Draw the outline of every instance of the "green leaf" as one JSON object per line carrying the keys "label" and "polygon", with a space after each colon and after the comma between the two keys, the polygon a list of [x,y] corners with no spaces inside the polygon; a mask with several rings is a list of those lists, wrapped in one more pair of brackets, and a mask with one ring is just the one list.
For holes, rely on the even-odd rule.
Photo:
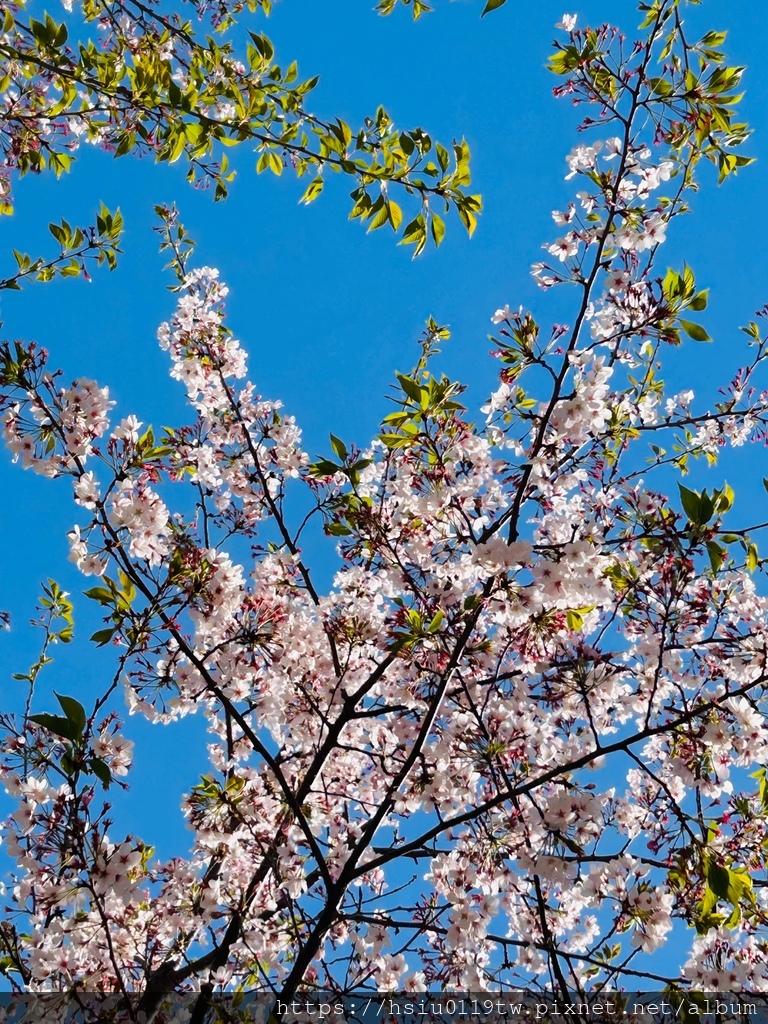
{"label": "green leaf", "polygon": [[96,631],[89,639],[94,642],[99,646],[104,646],[110,642],[117,631],[116,627],[112,627]]}
{"label": "green leaf", "polygon": [[712,517],[715,511],[715,504],[713,500],[707,493],[706,488],[701,495],[698,525],[705,525]]}
{"label": "green leaf", "polygon": [[53,692],[66,716],[73,724],[77,729],[79,734],[82,734],[86,724],[87,718],[84,707],[76,699]]}
{"label": "green leaf", "polygon": [[420,213],[405,228],[401,239],[398,244],[415,245],[414,257],[419,255],[425,249],[427,238],[427,230],[424,215]]}
{"label": "green leaf", "polygon": [[423,214],[419,214],[404,229],[401,243],[406,244],[415,242],[423,236],[425,232],[425,223]]}
{"label": "green leaf", "polygon": [[402,211],[399,205],[391,200],[387,202],[387,210],[389,219],[394,231],[397,231],[402,221]]}
{"label": "green leaf", "polygon": [[678,484],[683,508],[690,521],[695,524],[699,523],[701,508],[701,500],[700,495],[696,492],[687,488],[680,484]]}
{"label": "green leaf", "polygon": [[404,447],[411,446],[414,442],[414,438],[395,434],[383,433],[378,435],[379,439],[391,450]]}
{"label": "green leaf", "polygon": [[283,170],[283,164],[278,154],[274,152],[270,152],[268,155],[268,165],[274,174],[281,175]]}
{"label": "green leaf", "polygon": [[506,3],[506,0],[487,0],[486,5],[481,15],[482,18],[487,14],[494,10],[498,9]]}
{"label": "green leaf", "polygon": [[49,223],[48,227],[49,231],[57,241],[58,241],[62,248],[67,248],[67,233],[63,226],[53,223]]}
{"label": "green leaf", "polygon": [[343,468],[326,459],[320,459],[309,466],[309,475],[313,477],[318,478],[333,476]]}
{"label": "green leaf", "polygon": [[419,384],[410,377],[396,372],[396,376],[404,393],[414,402],[419,406],[421,402],[422,389]]}
{"label": "green leaf", "polygon": [[749,572],[754,572],[757,568],[759,563],[759,559],[757,546],[753,543],[749,543],[747,551],[746,566]]}
{"label": "green leaf", "polygon": [[347,448],[339,438],[332,434],[330,434],[331,447],[338,458],[343,462],[347,460],[348,456]]}
{"label": "green leaf", "polygon": [[16,973],[20,973],[19,967],[11,956],[0,957],[0,973],[7,976],[11,972]]}
{"label": "green leaf", "polygon": [[443,220],[439,215],[432,213],[430,224],[431,233],[436,246],[440,246],[445,234],[445,224]]}
{"label": "green leaf", "polygon": [[547,63],[548,70],[557,75],[566,75],[578,65],[578,55],[576,50],[572,46],[562,50],[559,50],[550,56]]}
{"label": "green leaf", "polygon": [[707,885],[715,895],[723,899],[727,899],[730,888],[730,874],[727,868],[713,861],[708,868],[706,876]]}
{"label": "green leaf", "polygon": [[107,789],[112,781],[112,776],[108,765],[102,758],[94,757],[88,761],[88,767],[93,774],[97,776],[102,783],[104,789]]}
{"label": "green leaf", "polygon": [[764,766],[750,776],[759,780],[759,795],[762,809],[764,813],[768,812],[768,780],[766,777],[766,770]]}
{"label": "green leaf", "polygon": [[566,620],[568,629],[574,632],[578,631],[583,627],[584,621],[582,616],[578,611],[570,609],[566,613]]}
{"label": "green leaf", "polygon": [[726,557],[727,553],[724,547],[713,541],[709,541],[706,546],[710,559],[711,569],[715,572],[719,571]]}
{"label": "green leaf", "polygon": [[727,33],[723,31],[710,31],[705,34],[697,45],[700,46],[702,45],[708,48],[715,48],[719,47],[726,41]]}
{"label": "green leaf", "polygon": [[388,206],[381,196],[373,205],[371,209],[372,216],[368,228],[368,233],[379,228],[389,221],[389,217]]}
{"label": "green leaf", "polygon": [[464,225],[470,238],[473,234],[477,223],[477,218],[474,211],[481,209],[480,196],[468,196],[462,201],[457,202],[456,208],[460,219]]}
{"label": "green leaf", "polygon": [[314,201],[320,194],[324,186],[324,181],[322,177],[316,177],[307,188],[303,194],[299,202],[307,205]]}
{"label": "green leaf", "polygon": [[330,523],[325,526],[325,531],[328,535],[335,536],[349,536],[352,532],[344,523]]}
{"label": "green leaf", "polygon": [[720,490],[715,491],[715,505],[717,512],[724,513],[731,509],[733,505],[735,497],[734,491],[726,482]]}
{"label": "green leaf", "polygon": [[694,340],[700,342],[709,342],[712,340],[704,328],[700,325],[684,319],[679,320],[680,325],[686,333]]}
{"label": "green leaf", "polygon": [[76,742],[81,738],[81,733],[70,719],[45,713],[30,716],[30,720],[36,724],[59,736],[72,742]]}
{"label": "green leaf", "polygon": [[427,633],[437,633],[444,619],[444,612],[439,608],[432,620],[430,622],[427,628]]}
{"label": "green leaf", "polygon": [[729,902],[732,906],[736,907],[742,899],[752,897],[752,880],[748,872],[744,868],[736,869],[728,868],[712,860],[707,867],[706,880],[708,888],[718,897]]}

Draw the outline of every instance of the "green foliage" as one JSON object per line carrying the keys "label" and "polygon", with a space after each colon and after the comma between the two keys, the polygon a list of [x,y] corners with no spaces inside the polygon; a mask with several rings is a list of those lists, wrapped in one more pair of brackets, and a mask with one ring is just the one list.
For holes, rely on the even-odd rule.
{"label": "green foliage", "polygon": [[[353,487],[359,483],[359,475],[362,469],[371,464],[371,460],[367,458],[359,458],[357,453],[350,453],[343,441],[331,433],[330,438],[331,447],[334,454],[340,461],[336,463],[326,458],[321,458],[309,466],[308,472],[310,477],[321,479],[334,476],[337,472],[347,477]],[[340,534],[336,531],[328,529],[328,532]]]}
{"label": "green foliage", "polygon": [[386,429],[378,435],[380,441],[389,449],[411,447],[429,437],[430,421],[446,425],[456,412],[464,411],[464,406],[456,400],[463,388],[443,375],[439,380],[424,371],[419,375],[415,372],[410,375],[395,373],[401,394],[395,399],[401,408],[383,418],[382,424]]}
{"label": "green foliage", "polygon": [[[423,177],[414,178],[406,187],[408,192],[414,187],[422,191],[427,190],[436,194],[433,204],[442,199],[445,212],[454,206],[470,237],[476,228],[477,216],[482,208],[481,196],[465,194],[462,190],[471,183],[469,149],[465,141],[453,144],[453,161],[447,149],[438,143],[433,144],[431,138],[421,129],[410,132],[402,132],[384,155],[383,164],[388,176],[402,181],[411,165],[418,166]],[[396,233],[399,229],[402,219],[402,211],[399,205],[390,199],[383,187],[378,196],[372,197],[368,183],[364,183],[351,193],[354,203],[349,217],[368,224],[368,230],[372,231],[389,224]],[[420,213],[403,228],[400,244],[414,245],[414,255],[419,255],[424,250],[430,234],[436,246],[442,242],[445,232],[444,219],[424,204]],[[382,107],[378,109],[375,122],[377,132],[391,136],[394,127]],[[374,122],[369,122],[368,127],[372,129]],[[426,159],[434,153],[435,159]]]}
{"label": "green foliage", "polygon": [[410,7],[412,14],[414,20],[418,20],[423,13],[431,12],[433,8],[423,0],[379,0],[374,9],[384,16],[389,15],[393,12],[398,3],[406,7]]}
{"label": "green foliage", "polygon": [[[657,103],[668,104],[672,99],[683,104],[687,116],[675,121],[674,130],[669,140],[679,153],[686,149],[695,154],[697,159],[705,157],[717,166],[719,183],[740,168],[751,164],[754,159],[732,152],[752,134],[745,124],[734,121],[733,114],[744,93],[738,91],[745,67],[725,67],[719,47],[727,34],[719,32],[709,32],[690,48],[691,59],[682,76],[678,88],[665,95],[657,88]],[[660,55],[664,60],[678,34],[675,26],[670,32],[667,45]]]}
{"label": "green foliage", "polygon": [[106,762],[100,757],[94,755],[89,751],[87,734],[88,718],[83,705],[75,698],[54,693],[64,714],[60,715],[42,713],[29,716],[29,721],[66,743],[65,749],[57,759],[59,768],[65,775],[74,780],[81,774],[93,774],[102,784],[103,788],[107,789],[112,781],[111,772]]}
{"label": "green foliage", "polygon": [[444,612],[439,609],[429,619],[416,609],[407,607],[400,599],[396,599],[395,603],[400,605],[404,623],[402,628],[393,630],[391,650],[397,652],[405,649],[412,650],[426,641],[432,640],[440,631],[445,620]]}
{"label": "green foliage", "polygon": [[[105,574],[101,576],[102,583],[85,591],[83,595],[109,610],[109,618],[112,624],[93,633],[89,639],[100,647],[108,645],[130,617],[136,594],[136,590],[130,578],[121,571],[117,582]],[[134,630],[129,624],[125,631],[128,636],[135,638]]]}
{"label": "green foliage", "polygon": [[30,720],[58,736],[77,744],[82,740],[86,722],[85,710],[81,704],[73,698],[55,694],[58,701],[64,713],[64,717],[45,713],[30,716]]}
{"label": "green foliage", "polygon": [[[356,130],[341,119],[321,119],[306,108],[319,78],[300,79],[295,61],[284,68],[276,62],[275,48],[265,34],[249,31],[243,52],[225,34],[242,6],[267,11],[272,5],[264,0],[232,5],[218,25],[219,39],[198,35],[178,13],[163,14],[141,4],[113,21],[108,46],[90,31],[105,17],[101,0],[86,0],[83,7],[85,35],[75,48],[67,45],[68,26],[48,16],[28,23],[7,9],[0,49],[0,85],[4,91],[12,83],[20,93],[16,106],[23,116],[6,120],[0,130],[0,143],[12,157],[8,165],[18,174],[51,170],[58,176],[69,170],[74,158],[63,122],[77,124],[84,140],[101,144],[119,158],[130,154],[150,155],[162,163],[187,162],[189,181],[213,183],[215,200],[224,199],[233,178],[224,149],[249,144],[259,152],[255,170],[279,175],[290,166],[299,178],[311,173],[313,179],[300,201],[313,202],[322,190],[324,170],[355,178],[351,216],[367,222],[370,231],[388,224],[397,232],[403,219],[402,208],[386,190],[397,190],[406,202],[415,197],[434,244],[441,242],[445,224],[429,205],[453,208],[470,234],[481,206],[480,197],[469,194],[469,152],[465,142],[453,143],[453,156],[421,128],[399,132],[382,106]],[[77,248],[76,236],[62,223],[54,232],[63,247]],[[417,18],[430,7],[421,0],[403,0]],[[421,251],[427,240],[427,231],[403,239]],[[0,212],[12,212],[9,196],[3,193]],[[42,263],[33,272],[48,272]]]}
{"label": "green foliage", "polygon": [[[708,853],[705,857],[705,885],[704,896],[698,908],[698,916],[696,925],[698,932],[706,932],[712,927],[724,926],[733,929],[740,923],[742,912],[742,905],[755,902],[751,877],[745,868],[730,868]],[[718,913],[716,909],[720,901],[729,903],[732,909],[730,915]]]}
{"label": "green foliage", "polygon": [[698,312],[706,308],[708,300],[708,288],[697,291],[693,271],[685,264],[682,274],[668,268],[662,283],[662,291],[669,318],[664,327],[668,339],[674,343],[680,343],[680,328],[695,341],[708,342],[712,339],[701,325],[680,317],[681,312],[688,309]]}
{"label": "green foliage", "polygon": [[66,220],[49,224],[49,232],[62,249],[59,255],[48,259],[41,257],[33,258],[17,250],[12,250],[18,268],[16,273],[0,281],[0,289],[20,290],[23,280],[47,282],[57,277],[81,277],[88,278],[87,263],[91,262],[98,266],[107,265],[110,271],[117,267],[117,257],[122,251],[119,246],[123,230],[123,219],[119,209],[112,213],[102,204],[94,226],[84,227],[72,227]]}
{"label": "green foliage", "polygon": [[706,489],[700,493],[678,484],[682,505],[685,512],[692,524],[703,528],[715,515],[721,515],[730,510],[734,500],[734,493],[731,487],[726,483],[721,490],[715,490],[710,498]]}
{"label": "green foliage", "polygon": [[726,482],[721,489],[715,489],[711,497],[705,488],[701,493],[678,484],[682,507],[689,521],[686,533],[694,542],[703,540],[713,573],[717,573],[729,559],[727,545],[740,544],[745,554],[745,567],[752,573],[759,565],[757,548],[746,533],[742,532],[737,534],[719,530],[720,518],[732,508],[735,496],[731,487]]}
{"label": "green foliage", "polygon": [[568,629],[574,632],[580,631],[584,625],[584,616],[593,610],[594,605],[573,609],[566,610],[566,622]]}
{"label": "green foliage", "polygon": [[32,623],[44,630],[44,638],[41,651],[37,659],[27,672],[14,673],[12,678],[28,684],[27,715],[31,704],[37,679],[42,669],[53,661],[48,652],[50,646],[57,643],[69,644],[74,638],[74,607],[68,596],[53,579],[49,579],[47,583],[42,584],[43,593],[38,602],[38,607],[43,613],[42,619]]}
{"label": "green foliage", "polygon": [[40,607],[50,613],[50,620],[51,624],[58,619],[64,624],[57,630],[51,630],[50,637],[55,642],[69,643],[73,639],[74,631],[74,607],[67,595],[54,580],[49,579],[47,584],[43,584],[43,595],[39,601]]}

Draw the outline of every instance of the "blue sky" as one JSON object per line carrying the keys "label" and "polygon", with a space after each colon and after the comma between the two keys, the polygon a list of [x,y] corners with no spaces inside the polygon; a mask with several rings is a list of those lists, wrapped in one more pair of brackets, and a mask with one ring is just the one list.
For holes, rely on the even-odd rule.
{"label": "blue sky", "polygon": [[[402,129],[422,126],[443,143],[465,135],[473,153],[473,191],[482,192],[486,209],[471,241],[451,217],[445,243],[416,260],[383,229],[370,236],[348,217],[350,182],[333,177],[319,201],[307,209],[296,203],[305,186],[288,175],[255,177],[255,155],[244,150],[233,158],[239,175],[225,204],[187,186],[183,169],[83,150],[68,177],[26,177],[16,187],[16,214],[0,222],[0,277],[13,270],[12,247],[35,254],[52,252],[48,221],[90,224],[100,203],[121,208],[126,222],[125,253],[115,274],[95,273],[92,283],[65,281],[1,294],[2,337],[38,340],[68,377],[87,376],[109,386],[120,416],[134,411],[143,422],[179,424],[185,416],[182,390],[168,378],[168,361],[155,342],[156,327],[174,308],[153,232],[155,202],[175,202],[198,247],[196,263],[217,266],[230,286],[229,325],[250,352],[250,373],[264,396],[281,399],[302,426],[310,454],[328,453],[328,432],[364,446],[388,409],[384,396],[395,370],[413,365],[416,339],[430,314],[453,330],[439,367],[469,385],[468,405],[476,409],[492,388],[497,364],[487,357],[491,313],[505,303],[528,306],[544,324],[570,320],[567,289],[542,294],[529,276],[530,265],[557,233],[549,213],[572,198],[564,157],[576,142],[577,111],[550,95],[555,80],[544,68],[556,22],[566,10],[578,13],[580,24],[614,21],[632,35],[640,19],[633,3],[617,0],[564,7],[561,1],[515,2],[480,20],[481,0],[435,0],[436,12],[414,24],[404,9],[384,20],[371,11],[372,0],[280,0],[270,20],[258,19],[284,66],[296,58],[303,76],[322,75],[311,105],[320,116],[340,116],[355,126],[382,103]],[[743,336],[736,329],[768,300],[768,125],[768,67],[764,59],[764,3],[711,0],[688,12],[694,36],[712,28],[730,30],[726,50],[732,63],[749,65],[743,114],[756,130],[747,152],[759,161],[717,190],[714,168],[702,167],[693,216],[678,219],[660,256],[661,265],[690,263],[702,288],[710,285],[710,307],[703,319],[714,344],[688,344],[668,360],[674,388],[693,387],[703,408],[743,359]],[[0,638],[2,707],[15,703],[9,674],[29,665],[38,640],[26,626],[43,578],[54,577],[75,595],[77,643],[59,651],[42,684],[82,698],[95,693],[114,668],[110,652],[93,650],[84,639],[99,625],[95,611],[79,593],[89,585],[67,563],[66,531],[83,518],[70,500],[70,483],[45,481],[14,466],[7,455],[0,458],[4,498],[0,510],[4,556],[0,605],[13,613],[13,631]],[[133,718],[127,731],[137,742],[133,792],[115,811],[118,822],[158,845],[163,856],[183,851],[178,799],[204,769],[204,739],[192,721],[161,737]],[[762,449],[751,447],[716,470],[710,484],[730,480],[740,509],[760,517],[768,464]],[[328,579],[334,561],[329,556],[321,567]],[[51,710],[42,696],[36,710]]]}

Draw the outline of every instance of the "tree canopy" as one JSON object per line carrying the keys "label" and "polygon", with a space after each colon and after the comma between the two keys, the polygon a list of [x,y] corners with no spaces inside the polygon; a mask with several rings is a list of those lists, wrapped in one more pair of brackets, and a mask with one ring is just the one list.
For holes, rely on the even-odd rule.
{"label": "tree canopy", "polygon": [[[343,173],[354,179],[352,215],[375,229],[387,224],[399,232],[403,219],[402,203],[414,215],[401,229],[401,240],[421,252],[429,237],[438,245],[446,231],[442,214],[454,209],[470,233],[474,228],[481,201],[466,190],[470,183],[469,150],[462,140],[445,147],[420,128],[399,132],[382,105],[356,129],[337,118],[316,116],[309,107],[318,76],[300,82],[296,61],[284,69],[276,63],[274,47],[265,34],[239,28],[235,20],[242,10],[270,12],[272,0],[254,0],[248,4],[204,3],[174,11],[138,2],[89,2],[65,5],[72,16],[59,23],[47,13],[39,20],[31,16],[32,5],[6,5],[3,40],[0,44],[6,102],[0,143],[5,158],[0,190],[5,199],[1,212],[11,213],[12,176],[49,169],[59,175],[67,171],[82,144],[98,145],[116,156],[151,156],[160,162],[187,161],[189,181],[204,187],[213,186],[216,201],[225,197],[234,175],[229,169],[226,150],[244,143],[257,144],[257,171],[280,175],[287,166],[300,177],[311,177],[302,201],[312,203],[323,189],[325,172]],[[188,16],[195,13],[209,22],[214,36],[195,29]]]}
{"label": "tree canopy", "polygon": [[[86,1020],[173,1020],[175,995],[188,994],[191,1019],[249,1019],[244,992],[288,1003],[296,997],[402,992],[541,993],[560,1005],[576,996],[646,987],[677,993],[768,988],[765,844],[768,815],[766,688],[768,601],[759,591],[759,524],[738,519],[738,497],[717,463],[729,450],[766,437],[768,395],[762,384],[768,339],[761,315],[747,325],[744,361],[712,409],[699,409],[692,390],[669,391],[661,373],[670,350],[707,343],[707,291],[688,264],[665,268],[660,251],[708,162],[721,182],[750,162],[738,113],[743,68],[727,63],[724,31],[689,38],[681,0],[642,3],[638,35],[564,15],[549,63],[557,95],[581,106],[582,128],[567,157],[572,196],[532,273],[544,292],[565,291],[572,310],[568,325],[504,306],[491,316],[498,385],[479,411],[465,408],[464,385],[434,368],[449,328],[430,318],[408,372],[394,375],[392,408],[365,446],[332,434],[322,457],[304,450],[299,420],[250,381],[246,349],[226,325],[227,286],[199,254],[174,205],[157,204],[158,231],[177,305],[157,336],[190,409],[185,424],[147,426],[114,405],[107,382],[64,378],[50,354],[33,342],[5,342],[0,349],[0,420],[7,449],[22,468],[71,482],[77,520],[69,535],[70,555],[104,621],[89,642],[112,652],[115,672],[91,703],[57,691],[46,704],[37,683],[57,644],[73,642],[80,600],[50,579],[41,598],[42,651],[17,688],[18,706],[3,714],[0,774],[15,807],[3,830],[10,871],[0,968],[17,991],[66,993]],[[444,236],[442,213],[454,211],[470,233],[482,203],[470,188],[467,143],[438,144],[423,130],[397,131],[382,108],[359,129],[308,112],[313,83],[275,65],[272,44],[247,27],[270,3],[198,5],[217,33],[203,37],[182,10],[88,0],[61,23],[9,9],[0,48],[6,77],[4,196],[10,214],[14,174],[67,171],[79,144],[189,164],[189,177],[227,196],[226,146],[256,145],[258,170],[312,175],[304,201],[316,199],[328,169],[352,178],[352,218],[394,229],[418,253]],[[191,832],[189,847],[161,861],[149,836],[117,835],[110,813],[131,780],[131,714],[155,724],[161,744],[186,716],[203,716],[211,739],[197,785],[179,798]],[[39,258],[17,253],[18,273],[0,283],[7,290],[118,263],[123,220],[105,208],[92,228],[50,225],[61,252]],[[321,588],[304,539],[313,528],[339,560],[331,588]],[[697,459],[710,464],[718,482],[697,491],[684,476]],[[403,0],[417,18],[429,7]]]}

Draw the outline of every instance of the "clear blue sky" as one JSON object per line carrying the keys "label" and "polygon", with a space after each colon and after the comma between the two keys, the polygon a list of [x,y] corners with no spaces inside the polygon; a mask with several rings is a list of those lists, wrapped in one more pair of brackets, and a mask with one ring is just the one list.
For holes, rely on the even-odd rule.
{"label": "clear blue sky", "polygon": [[[385,229],[367,237],[358,223],[347,221],[349,182],[335,177],[320,200],[308,209],[296,204],[304,186],[289,174],[254,176],[254,154],[243,151],[234,161],[240,172],[224,205],[186,185],[183,169],[83,150],[69,177],[27,177],[16,187],[16,214],[0,223],[0,277],[14,270],[11,247],[40,254],[53,251],[47,222],[64,217],[71,223],[91,223],[99,202],[121,207],[127,226],[121,263],[115,274],[96,273],[92,283],[60,282],[2,294],[3,337],[35,339],[51,351],[51,364],[109,386],[118,411],[158,425],[180,423],[185,415],[181,388],[169,379],[167,359],[155,342],[156,328],[174,307],[152,228],[154,203],[176,201],[186,226],[199,243],[197,262],[218,266],[231,288],[229,325],[250,351],[250,373],[264,396],[281,399],[302,425],[309,453],[327,453],[328,431],[364,446],[388,407],[384,395],[396,369],[408,368],[414,361],[414,341],[430,313],[453,330],[440,367],[469,385],[469,407],[478,407],[492,387],[497,364],[487,357],[489,317],[498,306],[525,304],[544,323],[569,321],[568,291],[540,293],[528,271],[556,232],[549,213],[572,197],[564,156],[576,142],[576,111],[550,95],[555,80],[543,67],[563,11],[578,13],[580,24],[614,21],[632,35],[639,19],[634,3],[617,0],[566,6],[559,0],[509,4],[481,21],[482,0],[435,0],[437,11],[414,25],[405,9],[384,20],[371,11],[373,0],[280,0],[270,20],[256,19],[274,42],[282,65],[298,58],[302,76],[321,75],[312,110],[357,124],[381,102],[403,129],[420,125],[443,142],[466,136],[473,154],[474,188],[484,196],[485,209],[473,240],[451,218],[444,246],[414,261]],[[693,200],[694,216],[678,220],[660,256],[661,265],[689,262],[702,286],[711,286],[711,305],[703,321],[716,342],[710,346],[688,344],[669,360],[676,387],[692,386],[704,407],[743,358],[741,325],[768,300],[768,132],[768,67],[764,59],[765,5],[757,0],[712,0],[687,12],[695,33],[727,28],[730,61],[749,66],[743,112],[757,130],[748,150],[759,161],[717,191],[713,169],[702,167],[702,192]],[[0,459],[4,498],[0,510],[4,557],[0,605],[13,613],[13,631],[0,638],[0,683],[3,709],[13,703],[11,673],[29,665],[38,640],[26,626],[43,579],[52,575],[75,596],[77,643],[60,650],[44,678],[37,710],[51,710],[44,694],[52,688],[88,699],[114,670],[112,654],[91,649],[85,639],[99,625],[94,609],[78,594],[89,585],[67,563],[66,531],[82,518],[66,481],[51,483],[13,466],[7,454]],[[134,717],[126,730],[137,742],[133,793],[116,807],[117,822],[159,846],[161,856],[184,851],[178,800],[205,768],[204,739],[192,721],[159,736]],[[728,476],[741,507],[758,510],[765,497],[760,480],[768,471],[763,450],[752,446],[716,473],[714,484]]]}

